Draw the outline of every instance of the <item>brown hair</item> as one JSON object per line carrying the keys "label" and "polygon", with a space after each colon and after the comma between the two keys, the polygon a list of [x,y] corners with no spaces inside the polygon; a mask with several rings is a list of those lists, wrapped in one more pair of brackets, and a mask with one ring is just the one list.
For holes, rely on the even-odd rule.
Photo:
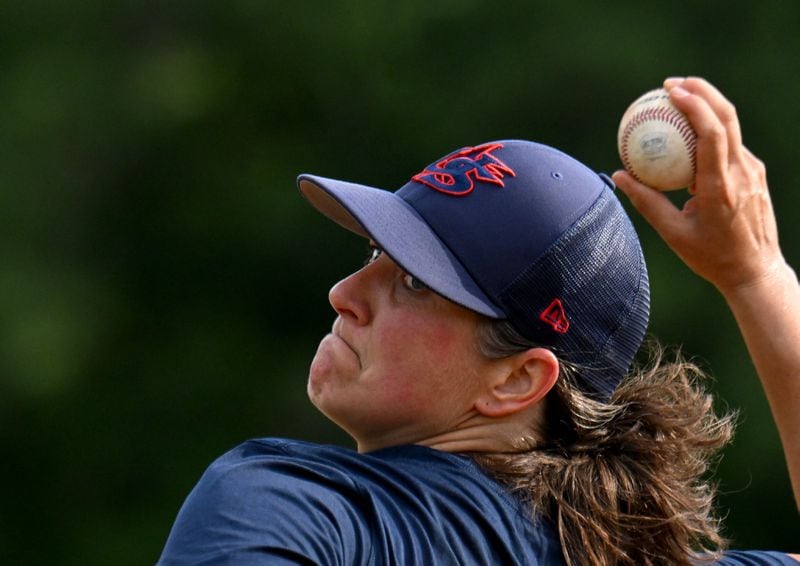
{"label": "brown hair", "polygon": [[[673,361],[666,361],[663,348],[652,342],[648,364],[633,370],[620,384],[609,403],[597,401],[576,387],[580,369],[563,363],[557,383],[545,399],[544,413],[540,430],[534,431],[537,444],[523,453],[473,454],[476,461],[530,506],[534,516],[551,522],[558,534],[567,565],[610,565],[689,564],[703,558],[714,559],[726,543],[720,534],[720,521],[712,514],[715,489],[706,476],[714,456],[732,437],[734,414],[715,415],[712,399],[700,384],[705,377],[701,369],[676,352]],[[481,327],[479,346],[483,354],[493,358],[504,357],[534,346],[523,338],[505,321],[490,321]]]}

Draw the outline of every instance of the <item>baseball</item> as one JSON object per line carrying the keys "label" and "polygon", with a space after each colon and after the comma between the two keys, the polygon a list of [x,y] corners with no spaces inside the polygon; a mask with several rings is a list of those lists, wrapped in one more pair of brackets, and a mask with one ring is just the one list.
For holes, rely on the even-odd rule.
{"label": "baseball", "polygon": [[625,169],[639,181],[653,188],[664,191],[680,189],[691,185],[695,175],[696,153],[696,135],[685,115],[675,108],[669,99],[668,93],[663,89],[655,89],[644,94],[633,102],[624,113],[619,126],[617,142],[619,154]]}

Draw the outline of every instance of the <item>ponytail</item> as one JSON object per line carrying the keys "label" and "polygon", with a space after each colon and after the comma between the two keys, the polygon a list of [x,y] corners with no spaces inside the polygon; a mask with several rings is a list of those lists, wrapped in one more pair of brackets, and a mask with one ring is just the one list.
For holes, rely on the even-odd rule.
{"label": "ponytail", "polygon": [[[563,364],[558,381],[545,399],[544,415],[536,446],[528,452],[473,455],[480,465],[529,505],[537,520],[547,520],[556,528],[567,565],[604,565],[693,564],[706,559],[713,561],[725,544],[718,519],[713,515],[714,486],[705,478],[713,457],[732,437],[734,415],[717,416],[713,411],[712,397],[700,386],[705,374],[696,366],[677,355],[675,361],[665,361],[662,348],[651,344],[651,362],[627,376],[608,403],[595,400],[575,386],[579,369]],[[490,322],[481,339],[480,348],[488,357],[503,357],[526,346],[524,342],[506,322]]]}

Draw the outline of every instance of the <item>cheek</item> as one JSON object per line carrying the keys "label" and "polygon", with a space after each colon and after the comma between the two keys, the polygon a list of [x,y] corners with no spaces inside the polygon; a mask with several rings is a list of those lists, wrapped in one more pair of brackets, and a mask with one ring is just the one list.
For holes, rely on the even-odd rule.
{"label": "cheek", "polygon": [[425,367],[430,371],[435,371],[438,365],[445,364],[459,352],[460,341],[454,336],[452,329],[442,325],[414,325],[400,326],[400,332],[396,329],[386,329],[377,336],[385,357],[385,361],[392,363],[396,367],[402,367],[418,365]]}
{"label": "cheek", "polygon": [[453,328],[440,324],[430,323],[425,325],[407,326],[418,331],[400,334],[389,332],[379,337],[384,346],[381,368],[385,373],[382,386],[386,390],[380,394],[388,393],[400,402],[409,403],[426,403],[430,397],[438,394],[451,395],[453,387],[462,387],[471,373],[471,343],[469,337],[455,333]]}

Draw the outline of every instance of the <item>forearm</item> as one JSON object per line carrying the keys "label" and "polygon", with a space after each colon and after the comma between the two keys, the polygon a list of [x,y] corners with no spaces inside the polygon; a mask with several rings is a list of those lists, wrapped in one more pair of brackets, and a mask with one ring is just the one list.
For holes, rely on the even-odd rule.
{"label": "forearm", "polygon": [[800,511],[800,409],[800,316],[800,286],[793,270],[786,263],[782,263],[767,275],[755,283],[721,291],[735,316],[771,408],[784,450],[796,503]]}

